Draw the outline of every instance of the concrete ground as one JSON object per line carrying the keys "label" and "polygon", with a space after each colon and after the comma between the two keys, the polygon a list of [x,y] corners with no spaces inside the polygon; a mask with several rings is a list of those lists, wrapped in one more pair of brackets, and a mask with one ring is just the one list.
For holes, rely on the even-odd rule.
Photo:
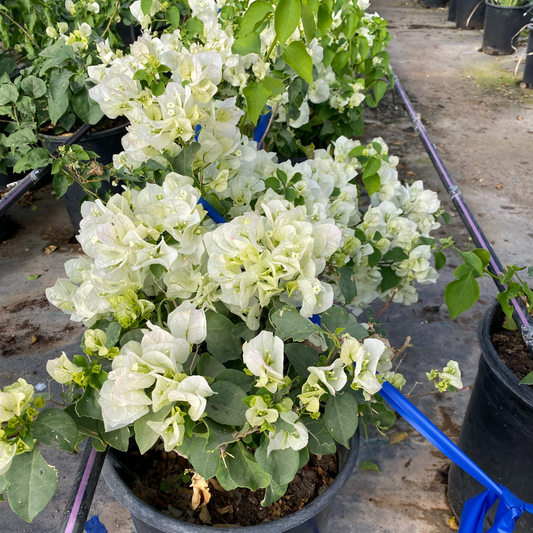
{"label": "concrete ground", "polygon": [[[479,53],[481,32],[456,30],[454,24],[447,22],[447,10],[429,10],[413,3],[394,0],[377,0],[372,6],[390,22],[392,63],[444,160],[503,263],[533,264],[533,249],[527,245],[533,235],[533,220],[528,211],[533,191],[531,151],[533,128],[532,93],[518,87],[512,75],[516,62],[516,56],[496,58]],[[45,361],[58,356],[63,349],[69,355],[76,354],[83,329],[47,303],[43,290],[64,274],[62,264],[81,250],[74,241],[66,212],[47,187],[33,193],[33,207],[16,205],[10,214],[21,226],[15,237],[0,244],[0,388],[21,376],[35,385],[46,382]],[[445,498],[448,461],[403,420],[399,420],[387,437],[373,432],[362,443],[359,461],[352,477],[335,502],[330,529],[350,533],[444,533],[454,529],[449,523],[452,514]],[[449,252],[449,262],[436,286],[422,286],[418,303],[410,307],[390,306],[383,318],[392,343],[399,347],[409,334],[413,344],[400,367],[408,381],[405,393],[418,381],[414,395],[432,391],[424,373],[431,368],[442,368],[450,358],[460,362],[465,385],[474,381],[479,353],[476,336],[477,323],[496,294],[491,282],[483,282],[480,302],[458,320],[451,321],[443,299],[444,286],[452,279],[456,258]],[[452,235],[463,249],[469,239],[399,102],[388,94],[379,109],[368,112],[366,137],[383,136],[393,154],[401,156],[403,178],[424,180],[428,187],[438,191],[442,202],[452,216],[450,224],[438,231],[439,236]],[[60,521],[79,459],[46,447],[42,454],[59,469],[59,485],[57,495],[33,524],[25,524],[4,504],[0,503],[0,533],[59,533]],[[412,401],[452,439],[457,438],[470,393],[462,392],[452,396],[428,395]],[[133,526],[127,513],[114,499],[101,480],[89,516],[97,515],[110,533],[133,533]],[[364,460],[376,463],[382,472],[366,471],[359,473],[359,463]],[[406,432],[409,437],[395,445],[388,443],[391,433]],[[49,245],[58,246],[51,254],[44,251]],[[41,274],[37,280],[29,281],[27,275]]]}

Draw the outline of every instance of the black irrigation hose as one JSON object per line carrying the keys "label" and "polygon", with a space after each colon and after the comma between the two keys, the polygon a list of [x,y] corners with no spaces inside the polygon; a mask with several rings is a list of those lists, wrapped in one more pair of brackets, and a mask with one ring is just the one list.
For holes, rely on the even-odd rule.
{"label": "black irrigation hose", "polygon": [[58,531],[66,533],[82,533],[84,532],[87,519],[103,465],[106,457],[106,451],[102,452],[98,452],[94,449],[89,439],[85,447],[74,483],[74,489],[71,494],[67,505],[63,514],[61,527]]}
{"label": "black irrigation hose", "polygon": [[[17,183],[4,197],[0,199],[0,216],[4,215],[9,208],[13,205],[30,189],[51,170],[52,166],[50,164],[43,168],[33,170]],[[94,125],[85,124],[69,137],[64,145],[69,146],[80,140]]]}
{"label": "black irrigation hose", "polygon": [[[491,257],[488,269],[494,276],[503,273],[503,267],[492,247],[476,220],[453,179],[446,168],[427,132],[409,99],[396,74],[393,72],[395,87],[402,101],[405,110],[412,122],[440,178],[472,239],[477,247],[483,248],[489,252]],[[513,315],[515,322],[521,326],[520,328],[523,339],[531,354],[533,355],[533,319],[529,314],[525,305],[520,298],[514,298],[510,300],[514,308]],[[507,288],[494,278],[498,290],[502,292]]]}

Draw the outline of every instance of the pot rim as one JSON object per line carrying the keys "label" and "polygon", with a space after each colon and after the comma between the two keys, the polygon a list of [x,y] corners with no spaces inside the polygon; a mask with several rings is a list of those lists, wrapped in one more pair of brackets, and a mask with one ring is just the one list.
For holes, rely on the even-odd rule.
{"label": "pot rim", "polygon": [[500,358],[491,340],[490,333],[491,327],[495,320],[501,310],[501,305],[497,301],[489,307],[484,314],[478,328],[478,340],[481,350],[481,355],[487,362],[494,373],[510,392],[517,396],[533,410],[533,391],[530,387],[519,384],[520,380],[504,363]]}
{"label": "pot rim", "polygon": [[485,0],[485,4],[490,7],[499,9],[508,10],[525,10],[529,8],[533,7],[533,2],[529,2],[525,4],[523,4],[519,6],[504,6],[496,4],[493,3],[488,0]]}
{"label": "pot rim", "polygon": [[[114,135],[126,130],[127,126],[129,126],[129,122],[124,124],[108,129],[84,135],[79,141],[80,142],[90,141],[99,139]],[[69,136],[58,136],[39,133],[38,135],[43,138],[50,142],[57,141],[66,142],[73,134]]]}
{"label": "pot rim", "polygon": [[289,531],[321,512],[339,493],[351,475],[358,457],[360,431],[358,426],[356,433],[350,440],[351,445],[344,465],[331,485],[319,496],[312,502],[296,512],[274,521],[259,524],[252,526],[246,526],[226,527],[222,528],[188,523],[167,516],[153,508],[137,496],[133,492],[120,477],[116,469],[112,464],[113,458],[112,453],[107,455],[102,472],[103,477],[115,498],[133,515],[140,520],[151,525],[156,528],[162,527],[164,531],[179,533],[195,532],[200,533],[226,533],[236,530],[248,533],[263,533],[272,532],[274,523],[284,526],[282,531]]}

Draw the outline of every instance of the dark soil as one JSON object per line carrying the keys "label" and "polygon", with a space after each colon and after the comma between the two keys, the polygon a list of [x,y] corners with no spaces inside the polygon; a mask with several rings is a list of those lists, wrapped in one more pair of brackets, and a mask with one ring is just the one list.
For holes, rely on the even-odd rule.
{"label": "dark soil", "polygon": [[519,379],[523,379],[527,375],[533,371],[533,359],[521,335],[518,331],[502,330],[491,335],[491,339],[495,349],[501,359],[504,363]]}
{"label": "dark soil", "polygon": [[266,507],[260,506],[264,495],[264,488],[254,492],[248,489],[238,488],[229,492],[224,490],[215,479],[209,480],[211,499],[207,505],[193,511],[190,505],[193,491],[189,487],[191,482],[180,482],[180,475],[192,467],[186,459],[174,452],[166,453],[160,445],[143,456],[136,453],[121,454],[121,458],[132,472],[142,472],[142,476],[131,483],[130,487],[137,496],[156,509],[168,516],[190,523],[218,526],[249,526],[272,521],[293,513],[322,494],[333,481],[338,472],[337,455],[316,456],[311,455],[308,464],[299,470],[295,478],[289,485],[286,494],[279,500]]}
{"label": "dark soil", "polygon": [[[115,119],[110,119],[104,116],[98,123],[91,128],[88,134],[104,131],[126,124],[130,121],[125,117],[119,117]],[[42,125],[39,129],[39,133],[47,135],[55,135],[54,131],[58,127],[50,122],[47,123]],[[61,137],[68,137],[75,133],[79,129],[81,125],[76,122],[69,131],[58,134]]]}

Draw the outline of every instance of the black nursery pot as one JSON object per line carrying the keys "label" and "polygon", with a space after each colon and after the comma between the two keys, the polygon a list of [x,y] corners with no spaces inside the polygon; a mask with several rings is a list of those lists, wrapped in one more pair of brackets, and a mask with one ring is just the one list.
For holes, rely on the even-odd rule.
{"label": "black nursery pot", "polygon": [[482,29],[484,24],[486,6],[484,0],[457,0],[456,9],[456,27],[463,29]]}
{"label": "black nursery pot", "polygon": [[519,33],[522,27],[531,22],[531,15],[527,12],[531,6],[519,6],[507,7],[494,4],[486,0],[486,10],[482,49],[484,53],[491,55],[508,55],[514,52]]}
{"label": "black nursery pot", "polygon": [[525,67],[523,77],[523,81],[529,85],[533,85],[533,24],[528,25],[529,33],[526,56]]}
{"label": "black nursery pot", "polygon": [[457,1],[458,0],[450,0],[449,5],[448,21],[456,22],[454,21],[456,21]]}
{"label": "black nursery pot", "polygon": [[114,451],[109,452],[103,470],[103,476],[109,488],[117,499],[130,513],[137,532],[142,533],[229,533],[233,531],[247,533],[326,533],[331,509],[333,505],[333,501],[348,480],[356,463],[359,449],[359,429],[350,441],[351,450],[338,446],[337,454],[340,470],[333,483],[317,498],[312,502],[296,512],[273,522],[263,523],[255,526],[237,527],[215,527],[192,524],[169,517],[154,509],[134,494],[128,486],[126,481],[130,475],[120,464]]}
{"label": "black nursery pot", "polygon": [[431,8],[444,8],[446,4],[446,0],[424,0],[424,5]]}
{"label": "black nursery pot", "polygon": [[[524,385],[519,385],[519,379],[507,368],[498,355],[491,341],[491,333],[499,331],[504,318],[499,303],[495,303],[484,315],[478,329],[478,339],[481,350],[478,372],[457,445],[497,483],[502,484],[527,503],[533,503],[533,389]],[[449,474],[448,495],[453,512],[459,518],[466,500],[484,491],[484,487],[458,467],[452,463]],[[514,533],[531,533],[533,529],[533,515],[526,513],[518,520]],[[488,521],[492,525],[495,513],[494,507],[489,514]]]}
{"label": "black nursery pot", "polygon": [[[121,142],[122,137],[127,133],[126,129],[127,125],[121,125],[110,129],[85,135],[78,143],[85,151],[91,151],[98,154],[98,160],[100,164],[105,165],[111,163],[113,159],[113,155],[122,152],[123,148]],[[79,184],[75,183],[68,188],[66,193],[62,198],[73,227],[76,233],[79,231],[79,225],[82,219],[80,211],[80,203],[85,194],[83,189]],[[45,147],[52,151],[65,144],[67,137],[43,135]],[[109,183],[104,181],[98,193],[104,194],[113,188]]]}

